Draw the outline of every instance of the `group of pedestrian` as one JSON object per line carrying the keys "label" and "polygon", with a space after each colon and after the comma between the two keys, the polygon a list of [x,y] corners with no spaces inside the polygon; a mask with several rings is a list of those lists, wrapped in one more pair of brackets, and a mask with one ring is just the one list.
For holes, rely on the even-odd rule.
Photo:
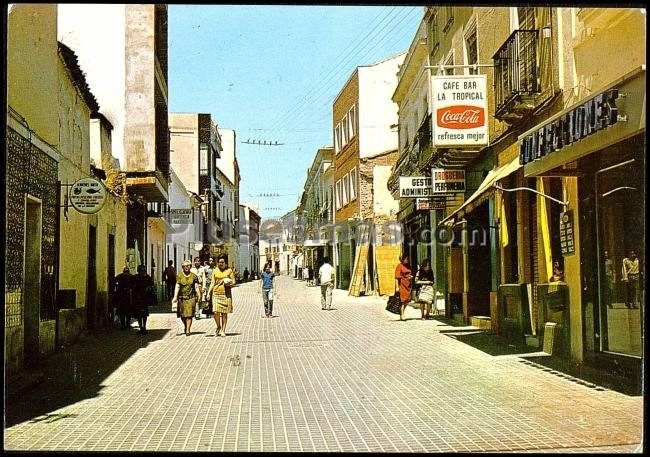
{"label": "group of pedestrian", "polygon": [[412,298],[413,286],[415,286],[416,296],[416,301],[421,307],[421,320],[430,319],[432,307],[436,297],[435,286],[435,280],[429,259],[424,259],[414,277],[409,261],[409,256],[404,252],[399,259],[399,263],[396,268],[394,277],[396,281],[395,287],[399,294],[400,304],[400,308],[399,312],[401,321],[405,321],[404,314],[406,306],[411,302]]}
{"label": "group of pedestrian", "polygon": [[202,268],[199,257],[194,259],[194,267],[188,259],[182,263],[182,271],[176,276],[176,283],[171,305],[176,307],[177,316],[183,321],[185,335],[190,336],[192,320],[200,316],[202,303],[207,303],[204,307],[214,318],[216,326],[215,336],[226,336],[226,330],[228,315],[233,312],[231,288],[236,285],[235,273],[234,269],[227,266],[227,260],[225,255],[220,255],[215,263],[214,258],[210,258]]}
{"label": "group of pedestrian", "polygon": [[121,329],[130,329],[131,321],[134,317],[138,321],[139,329],[139,333],[147,334],[146,324],[149,313],[148,307],[156,304],[156,298],[153,280],[146,272],[146,267],[140,264],[137,268],[137,275],[131,275],[129,266],[124,267],[123,272],[115,277],[112,290],[113,294],[113,303],[117,313],[120,323]]}

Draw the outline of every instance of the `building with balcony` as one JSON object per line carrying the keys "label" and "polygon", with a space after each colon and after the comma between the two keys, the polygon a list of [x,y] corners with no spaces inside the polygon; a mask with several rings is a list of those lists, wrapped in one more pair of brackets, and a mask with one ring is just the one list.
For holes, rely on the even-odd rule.
{"label": "building with balcony", "polygon": [[[642,210],[645,181],[638,165],[645,163],[645,83],[645,11],[632,8],[559,8],[522,6],[509,8],[471,9],[470,18],[476,16],[479,64],[484,64],[486,54],[492,54],[493,68],[487,67],[488,88],[494,86],[494,94],[488,94],[490,145],[469,151],[465,162],[460,163],[468,178],[463,202],[454,208],[447,207],[437,229],[451,238],[447,243],[448,314],[461,315],[466,323],[479,316],[489,316],[492,332],[541,347],[551,340],[552,345],[543,349],[577,363],[592,362],[608,367],[631,379],[640,379],[642,329],[637,323],[645,302],[637,282],[622,281],[624,265],[632,271],[632,281],[642,277],[643,259],[634,262],[631,252],[644,250]],[[437,14],[455,17],[449,29],[453,49],[454,24],[465,24],[463,8],[430,8],[427,17],[433,22]],[[454,149],[435,148],[433,164],[444,164],[444,158],[463,159]],[[445,40],[435,38],[429,48],[440,54],[438,62],[445,62]],[[564,273],[558,282],[553,271],[556,263]]]}
{"label": "building with balcony", "polygon": [[383,182],[373,183],[375,166],[391,167],[397,159],[397,133],[394,127],[398,121],[397,106],[391,99],[397,83],[397,72],[407,53],[402,53],[371,65],[357,67],[333,101],[333,128],[334,150],[333,164],[334,198],[334,264],[336,268],[336,288],[350,289],[351,294],[380,292],[375,279],[375,271],[387,269],[390,262],[393,269],[397,262],[393,262],[378,254],[372,241],[375,228],[375,219],[373,213],[373,186],[386,187],[387,176],[383,175]]}
{"label": "building with balcony", "polygon": [[[437,210],[430,212],[431,232],[436,237],[435,258],[438,292],[444,296],[447,316],[468,322],[475,316],[494,321],[499,280],[498,255],[496,247],[493,185],[495,176],[504,177],[516,171],[516,153],[512,147],[515,136],[504,121],[494,116],[492,110],[495,103],[495,71],[492,67],[492,57],[511,32],[512,11],[507,8],[463,7],[427,7],[425,18],[428,28],[428,57],[431,69],[431,127],[432,143],[431,154],[424,164],[433,180],[432,170],[441,171],[443,175],[461,172],[463,183],[461,191],[441,192]],[[459,142],[441,141],[449,127],[440,115],[446,111],[453,112],[453,108],[474,109],[476,105],[481,112],[482,141],[476,141],[468,134]],[[458,95],[440,90],[440,81],[444,84],[478,84],[484,88],[476,91],[478,100],[459,99],[450,109],[444,99],[445,95],[451,95],[455,101]],[[464,126],[458,125],[453,133],[463,138]]]}
{"label": "building with balcony", "polygon": [[221,135],[210,114],[198,113],[170,113],[169,121],[172,167],[186,190],[200,196],[203,203],[201,207],[204,215],[201,221],[195,221],[196,225],[201,222],[200,231],[196,239],[192,241],[197,245],[201,244],[201,250],[195,253],[202,261],[207,260],[210,255],[215,255],[222,244],[221,239],[221,214],[220,209],[224,195],[223,177],[217,167],[217,161],[223,151]]}
{"label": "building with balcony", "polygon": [[[646,160],[645,119],[646,82],[646,11],[638,8],[560,8],[551,10],[548,22],[539,21],[539,11],[534,15],[541,39],[552,41],[560,65],[553,66],[559,86],[562,92],[559,107],[528,124],[517,140],[524,179],[536,185],[536,190],[548,194],[553,200],[536,196],[538,234],[534,267],[540,280],[533,292],[537,307],[536,333],[542,339],[550,324],[555,324],[558,353],[578,363],[585,362],[607,368],[641,384],[643,357],[643,316],[645,305],[643,282],[645,266],[645,220],[643,216],[645,201],[645,176],[642,170]],[[559,306],[553,306],[554,295],[547,283],[554,261],[559,261],[564,270],[563,299]],[[538,76],[545,81],[543,70]]]}
{"label": "building with balcony", "polygon": [[130,258],[146,259],[147,202],[167,202],[170,159],[169,155],[167,65],[167,6],[160,4],[114,4],[98,5],[58,4],[58,39],[75,52],[105,116],[112,124],[113,152],[126,173],[126,188],[134,203],[128,206],[127,244]]}
{"label": "building with balcony", "polygon": [[[333,251],[332,247],[333,231],[333,170],[332,165],[333,147],[325,146],[317,150],[312,164],[308,170],[301,198],[301,203],[298,209],[302,216],[304,225],[304,238],[301,245],[304,256],[303,266],[310,268],[312,272],[317,270],[323,262],[324,257],[328,256],[331,262]],[[289,265],[284,258],[280,269],[286,271]],[[282,252],[285,257],[290,254]]]}
{"label": "building with balcony", "polygon": [[236,155],[236,134],[235,130],[218,127],[223,148],[220,156],[216,161],[216,173],[221,186],[223,196],[217,204],[217,215],[218,221],[215,232],[211,236],[216,235],[213,250],[213,256],[224,252],[228,257],[228,264],[233,267],[238,260],[239,238],[239,187],[241,178]]}

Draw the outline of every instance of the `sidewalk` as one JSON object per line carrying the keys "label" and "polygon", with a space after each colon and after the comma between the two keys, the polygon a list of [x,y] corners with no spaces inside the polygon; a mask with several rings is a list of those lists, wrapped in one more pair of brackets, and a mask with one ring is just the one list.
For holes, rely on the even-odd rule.
{"label": "sidewalk", "polygon": [[89,335],[64,354],[56,354],[43,369],[49,380],[33,391],[7,400],[6,450],[192,451],[329,452],[549,452],[641,452],[644,398],[587,386],[528,364],[517,354],[492,355],[448,335],[474,329],[447,325],[436,320],[420,321],[419,310],[407,307],[405,323],[385,311],[384,297],[348,297],[346,291],[335,291],[332,311],[321,311],[319,289],[282,275],[277,280],[273,319],[265,319],[258,283],[241,284],[233,292],[234,306],[225,337],[214,337],[214,319],[201,319],[193,324],[190,338],[183,335],[180,322],[172,313],[152,313],[147,336],[126,330]]}

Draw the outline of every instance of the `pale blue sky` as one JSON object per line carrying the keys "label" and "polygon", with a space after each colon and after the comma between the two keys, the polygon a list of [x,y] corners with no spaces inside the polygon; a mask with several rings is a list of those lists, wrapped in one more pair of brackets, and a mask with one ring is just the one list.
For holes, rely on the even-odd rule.
{"label": "pale blue sky", "polygon": [[[333,100],[357,66],[371,64],[407,50],[414,36],[423,13],[423,7],[383,6],[289,6],[169,5],[169,111],[174,112],[195,112],[210,113],[217,124],[237,131],[237,155],[241,174],[240,201],[258,204],[262,218],[279,217],[297,206],[309,167],[319,147],[332,144],[331,109]],[[241,143],[250,139],[285,144],[281,146],[260,146]],[[259,195],[268,193],[280,195],[271,197]]]}

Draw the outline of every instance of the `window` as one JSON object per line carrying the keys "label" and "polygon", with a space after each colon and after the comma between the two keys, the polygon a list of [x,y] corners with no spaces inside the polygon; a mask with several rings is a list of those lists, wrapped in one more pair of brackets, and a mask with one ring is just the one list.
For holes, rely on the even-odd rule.
{"label": "window", "polygon": [[342,145],[343,147],[348,144],[349,139],[347,123],[347,115],[345,115],[339,125],[340,125],[342,140]]}
{"label": "window", "polygon": [[200,153],[199,157],[200,161],[200,175],[207,175],[208,173],[208,145],[201,143],[200,148]]}
{"label": "window", "polygon": [[341,208],[342,204],[341,184],[342,183],[339,179],[336,183],[336,208],[337,210]]}
{"label": "window", "polygon": [[338,154],[341,148],[340,145],[340,138],[338,134],[338,123],[333,130],[334,138],[334,142],[335,154]]}
{"label": "window", "polygon": [[433,58],[437,53],[439,46],[439,29],[438,22],[439,18],[437,9],[433,14],[430,20],[429,24],[430,50],[430,60],[433,61]]}
{"label": "window", "polygon": [[349,111],[348,114],[349,134],[349,138],[353,138],[358,132],[357,118],[357,114],[356,105],[353,105]]}
{"label": "window", "polygon": [[[465,36],[465,43],[466,63],[470,65],[473,64],[478,64],[477,38],[476,31],[476,24],[474,23],[468,30]],[[469,67],[469,74],[471,75],[478,74],[478,68],[473,68]]]}
{"label": "window", "polygon": [[535,30],[535,7],[517,7],[518,29],[523,30]]}
{"label": "window", "polygon": [[356,199],[356,187],[357,183],[356,174],[356,167],[351,170],[349,174],[350,178],[349,177],[350,183],[350,201],[352,201]]}
{"label": "window", "polygon": [[453,12],[454,8],[450,6],[446,6],[445,8],[444,6],[445,14],[445,24],[443,29],[443,33],[447,33],[450,29],[454,21],[454,14]]}
{"label": "window", "polygon": [[343,190],[343,204],[344,206],[348,204],[349,202],[349,174],[345,174],[347,175],[344,175],[342,184]]}

